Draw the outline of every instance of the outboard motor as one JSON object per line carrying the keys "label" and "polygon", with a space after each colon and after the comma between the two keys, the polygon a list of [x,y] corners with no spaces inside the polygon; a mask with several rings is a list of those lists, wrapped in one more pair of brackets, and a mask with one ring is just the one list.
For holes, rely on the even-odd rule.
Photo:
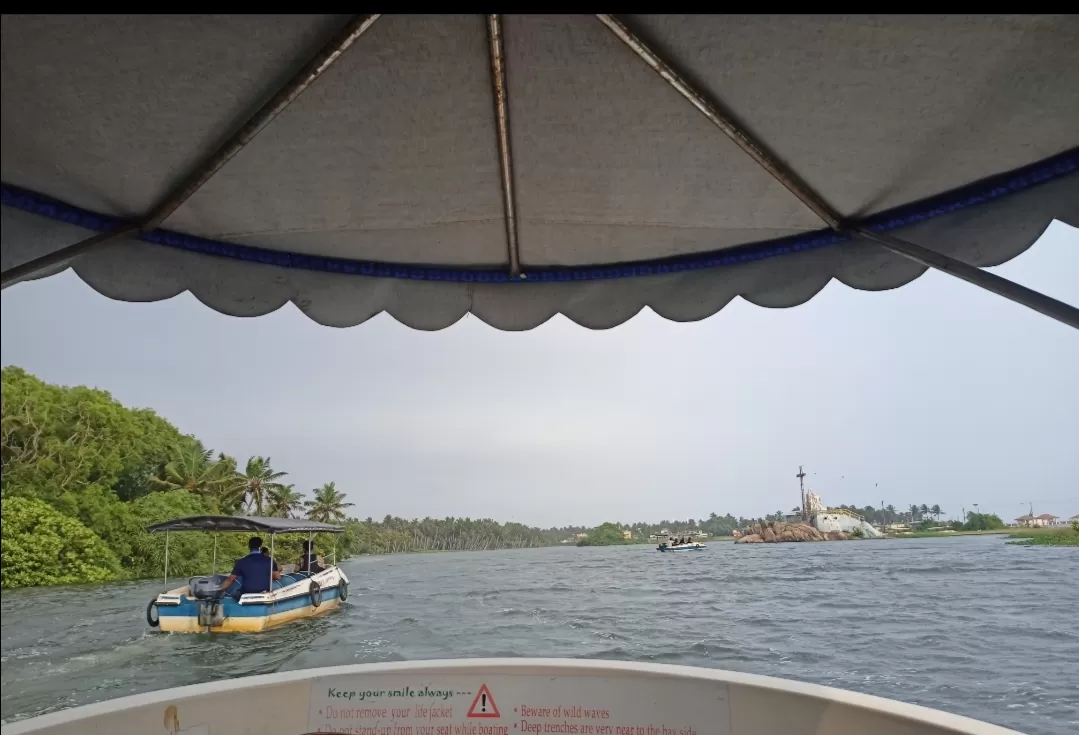
{"label": "outboard motor", "polygon": [[212,627],[223,625],[224,615],[222,600],[225,591],[220,589],[220,585],[225,579],[224,575],[192,577],[189,581],[190,596],[199,602],[199,626]]}

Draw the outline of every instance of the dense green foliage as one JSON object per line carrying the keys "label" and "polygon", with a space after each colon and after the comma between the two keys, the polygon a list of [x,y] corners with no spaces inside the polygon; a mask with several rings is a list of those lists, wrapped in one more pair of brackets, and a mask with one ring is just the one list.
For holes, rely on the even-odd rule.
{"label": "dense green foliage", "polygon": [[21,587],[48,584],[59,584],[117,579],[121,573],[118,559],[101,539],[77,520],[62,514],[40,500],[18,497],[0,500],[0,532],[3,561],[0,571],[3,587]]}
{"label": "dense green foliage", "polygon": [[[245,512],[276,502],[275,508],[290,506],[276,495],[285,488],[276,481],[284,474],[272,471],[269,458],[253,457],[242,474],[233,458],[214,453],[149,410],[125,408],[104,391],[50,385],[13,366],[2,371],[2,416],[0,424],[3,512],[3,587],[98,581],[155,576],[163,573],[164,540],[144,531],[148,524],[186,515]],[[213,537],[207,534],[174,534],[170,544],[170,574],[177,577],[210,569],[213,557]],[[218,542],[219,568],[244,552],[244,540],[235,535],[222,535]],[[295,508],[303,501],[293,497],[290,507]],[[41,515],[36,525],[26,519]]]}
{"label": "dense green foliage", "polygon": [[363,521],[351,520],[345,525],[353,553],[396,553],[414,551],[471,551],[507,548],[529,548],[556,545],[566,538],[569,532],[561,529],[541,529],[514,523],[500,523],[490,519],[450,518],[438,519],[428,518],[412,520],[387,516],[379,523],[370,518]]}
{"label": "dense green foliage", "polygon": [[618,524],[612,523],[604,523],[589,532],[587,536],[577,541],[577,546],[603,546],[632,544],[633,541],[625,538],[622,530]]}
{"label": "dense green foliage", "polygon": [[1007,526],[996,514],[988,514],[968,512],[966,522],[961,524],[956,524],[956,530],[973,531],[985,531],[1003,529]]}

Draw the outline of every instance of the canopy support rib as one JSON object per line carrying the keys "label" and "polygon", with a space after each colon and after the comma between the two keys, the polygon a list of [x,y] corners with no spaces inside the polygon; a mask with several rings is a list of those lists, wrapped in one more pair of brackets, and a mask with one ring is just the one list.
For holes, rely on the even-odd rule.
{"label": "canopy support rib", "polygon": [[722,111],[722,106],[685,80],[675,69],[619,19],[611,14],[596,14],[597,18],[616,36],[749,156],[834,230],[853,233],[877,243],[897,254],[966,281],[1073,327],[1079,330],[1079,309],[984,270],[922,246],[859,226],[850,224],[818,194],[728,115]]}
{"label": "canopy support rib", "polygon": [[333,65],[350,46],[374,24],[381,14],[363,14],[355,16],[319,50],[315,56],[281,88],[220,147],[139,221],[110,232],[98,234],[49,254],[3,271],[0,275],[0,289],[19,281],[47,269],[67,262],[90,250],[126,236],[154,229],[193,195],[329,68]]}
{"label": "canopy support rib", "polygon": [[509,134],[508,107],[508,97],[501,17],[499,14],[488,14],[487,19],[491,73],[494,97],[506,234],[510,275],[515,278],[521,275],[515,203],[513,166]]}
{"label": "canopy support rib", "polygon": [[1061,322],[1079,330],[1079,309],[975,266],[963,262],[941,253],[887,234],[875,232],[864,227],[852,227],[850,231],[864,238],[872,241],[901,256],[968,282]]}
{"label": "canopy support rib", "polygon": [[717,127],[744,152],[826,223],[833,230],[842,230],[843,218],[819,195],[729,116],[716,101],[709,99],[702,91],[695,88],[675,71],[673,67],[614,15],[606,14],[596,14],[597,18],[647,64]]}

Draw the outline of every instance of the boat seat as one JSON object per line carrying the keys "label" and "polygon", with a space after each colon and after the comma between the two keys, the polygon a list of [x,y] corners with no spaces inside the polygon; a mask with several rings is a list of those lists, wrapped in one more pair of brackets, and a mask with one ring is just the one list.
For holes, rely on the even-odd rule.
{"label": "boat seat", "polygon": [[297,582],[301,581],[306,578],[307,574],[300,572],[294,572],[290,573],[282,574],[280,580],[273,582],[273,589],[277,589],[288,586]]}

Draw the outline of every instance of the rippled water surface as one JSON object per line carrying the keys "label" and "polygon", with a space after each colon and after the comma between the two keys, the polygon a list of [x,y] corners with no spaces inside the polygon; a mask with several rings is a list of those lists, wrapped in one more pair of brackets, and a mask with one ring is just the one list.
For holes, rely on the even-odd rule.
{"label": "rippled water surface", "polygon": [[699,554],[659,554],[647,546],[366,557],[344,564],[352,580],[349,603],[342,611],[259,635],[214,637],[149,631],[143,619],[145,605],[160,585],[141,583],[4,592],[2,599],[2,713],[4,721],[133,693],[225,678],[329,665],[428,658],[530,656],[607,658],[715,667],[791,678],[874,694],[980,718],[1034,735],[1079,732],[1079,553],[1072,549],[1009,547],[993,536],[948,539],[742,546],[716,542]]}

